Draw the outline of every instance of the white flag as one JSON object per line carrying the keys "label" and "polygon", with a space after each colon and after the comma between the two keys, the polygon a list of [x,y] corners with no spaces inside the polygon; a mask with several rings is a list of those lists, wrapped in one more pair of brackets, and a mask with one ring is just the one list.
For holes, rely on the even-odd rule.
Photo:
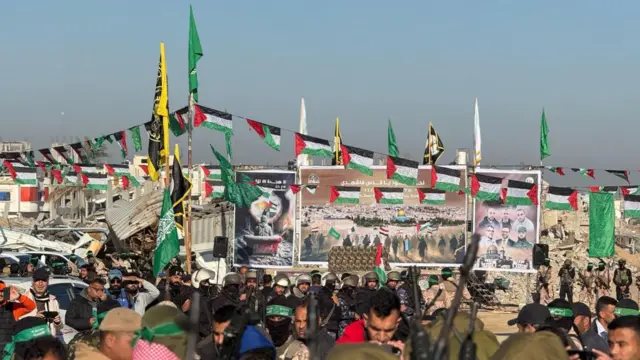
{"label": "white flag", "polygon": [[[300,118],[299,133],[306,135],[308,135],[307,131],[306,116],[306,111],[304,99],[303,97],[301,100]],[[309,162],[309,155],[302,154],[297,157],[297,166],[306,166],[310,165]]]}
{"label": "white flag", "polygon": [[475,102],[474,127],[474,145],[475,151],[474,162],[474,166],[479,166],[482,159],[481,148],[481,135],[479,117],[478,104],[478,100],[476,97]]}

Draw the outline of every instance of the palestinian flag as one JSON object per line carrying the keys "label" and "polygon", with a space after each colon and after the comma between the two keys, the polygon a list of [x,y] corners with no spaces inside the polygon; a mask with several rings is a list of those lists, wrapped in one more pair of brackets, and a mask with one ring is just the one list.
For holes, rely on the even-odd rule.
{"label": "palestinian flag", "polygon": [[51,172],[51,175],[58,184],[62,184],[64,181],[61,170],[57,169],[51,169],[50,174]]}
{"label": "palestinian flag", "polygon": [[221,181],[205,181],[204,186],[205,184],[205,198],[211,197],[214,198],[223,198],[224,194],[224,183]]}
{"label": "palestinian flag", "polygon": [[386,227],[380,227],[379,229],[379,233],[384,236],[389,236],[389,229]]}
{"label": "palestinian flag", "polygon": [[117,176],[128,175],[131,173],[130,170],[129,165],[125,164],[104,164],[104,167],[107,172],[110,176]]}
{"label": "palestinian flag", "polygon": [[461,171],[459,170],[438,166],[433,166],[431,172],[431,180],[432,186],[436,189],[445,191],[450,192],[457,192],[460,190],[461,176]]}
{"label": "palestinian flag", "polygon": [[571,210],[578,211],[578,191],[574,189],[570,188],[549,186],[545,203],[545,207],[549,209],[560,210]]}
{"label": "palestinian flag", "polygon": [[594,171],[593,169],[575,168],[570,169],[574,172],[578,172],[583,176],[587,176],[592,178],[595,179],[594,175]]}
{"label": "palestinian flag", "polygon": [[86,149],[84,147],[82,142],[78,142],[76,143],[70,144],[70,146],[80,160],[81,162],[86,163],[88,162],[88,158],[86,153]]}
{"label": "palestinian flag", "polygon": [[549,170],[561,176],[563,176],[565,175],[564,170],[562,167],[545,167]]}
{"label": "palestinian flag", "polygon": [[78,184],[78,176],[76,172],[74,171],[69,171],[65,173],[61,173],[64,180],[64,184],[70,185],[73,186],[77,186]]}
{"label": "palestinian flag", "polygon": [[330,203],[343,204],[358,204],[361,190],[359,187],[350,187],[336,186],[332,186],[330,196]]}
{"label": "palestinian flag", "polygon": [[416,230],[418,234],[419,233],[421,232],[432,228],[432,224],[428,222],[423,224],[418,223],[416,226]]}
{"label": "palestinian flag", "polygon": [[72,165],[74,162],[72,158],[73,157],[70,157],[67,149],[66,146],[62,145],[60,146],[56,146],[52,148],[69,164]]}
{"label": "palestinian flag", "polygon": [[197,104],[193,106],[194,112],[194,126],[197,127],[203,126],[210,129],[232,134],[232,115],[228,113],[209,108]]}
{"label": "palestinian flag", "polygon": [[6,160],[4,163],[5,167],[10,174],[15,184],[20,185],[36,185],[37,181],[36,172],[37,168],[20,167],[14,166]]}
{"label": "palestinian flag", "polygon": [[443,205],[445,202],[445,198],[446,192],[441,190],[429,188],[417,188],[419,199],[420,203],[435,205]]}
{"label": "palestinian flag", "polygon": [[201,168],[204,174],[205,179],[216,180],[222,180],[220,167],[217,165],[201,165]]}
{"label": "palestinian flag", "polygon": [[418,170],[419,163],[418,162],[388,155],[387,158],[386,171],[387,179],[391,179],[406,185],[415,186],[417,182]]}
{"label": "palestinian flag", "polygon": [[621,186],[620,189],[622,195],[637,195],[638,193],[639,187],[637,186]]}
{"label": "palestinian flag", "polygon": [[112,134],[112,136],[116,141],[120,147],[121,151],[122,158],[124,159],[126,158],[128,153],[128,149],[126,139],[126,131],[124,130]]}
{"label": "palestinian flag", "polygon": [[96,165],[90,164],[74,164],[73,166],[74,170],[78,173],[97,173],[98,171]]}
{"label": "palestinian flag", "polygon": [[57,163],[52,154],[50,149],[46,148],[44,149],[40,149],[39,151],[45,159],[49,162],[53,164]]}
{"label": "palestinian flag", "polygon": [[538,198],[537,196],[538,188],[537,184],[520,181],[513,180],[509,180],[507,186],[505,200],[504,202],[509,205],[538,205]]}
{"label": "palestinian flag", "polygon": [[640,218],[640,196],[636,195],[625,195],[624,198],[624,213],[625,217],[630,218]]}
{"label": "palestinian flag", "polygon": [[383,248],[382,244],[378,244],[376,252],[375,263],[374,273],[376,273],[379,281],[377,285],[380,287],[385,285],[387,281],[384,261],[382,257],[383,252]]}
{"label": "palestinian flag", "polygon": [[600,192],[605,192],[613,194],[614,196],[617,194],[619,186],[602,186],[600,190]]}
{"label": "palestinian flag", "polygon": [[502,178],[484,175],[475,173],[477,174],[472,174],[471,191],[472,196],[478,200],[485,201],[495,201],[500,199],[500,195],[502,184]]}
{"label": "palestinian flag", "polygon": [[148,165],[146,164],[140,164],[139,166],[141,170],[142,170],[145,175],[145,176],[149,176]]}
{"label": "palestinian flag", "polygon": [[262,139],[272,148],[277,151],[280,151],[280,142],[281,128],[273,126],[262,123],[248,119],[246,119],[248,124],[258,135]]}
{"label": "palestinian flag", "polygon": [[83,183],[88,188],[86,189],[95,190],[106,191],[108,187],[108,181],[107,174],[91,173],[81,173]]}
{"label": "palestinian flag", "polygon": [[304,135],[299,133],[295,133],[295,147],[296,157],[302,154],[307,155],[329,158],[333,158],[334,154],[328,140],[318,138],[307,135]]}
{"label": "palestinian flag", "polygon": [[306,189],[309,193],[314,194],[317,188],[318,187],[314,185],[296,184],[291,184],[290,187],[291,192],[295,195],[303,189]]}
{"label": "palestinian flag", "polygon": [[377,203],[382,204],[392,205],[403,204],[404,202],[404,188],[392,188],[374,187],[374,192],[375,198]]}
{"label": "palestinian flag", "polygon": [[616,176],[624,180],[629,184],[629,182],[628,171],[624,170],[605,170],[606,172]]}
{"label": "palestinian flag", "polygon": [[188,106],[186,106],[170,114],[169,123],[169,127],[172,132],[174,136],[178,137],[184,134],[187,130],[188,119],[188,115],[189,111]]}
{"label": "palestinian flag", "polygon": [[343,165],[344,165],[346,169],[354,169],[359,171],[370,176],[373,176],[372,168],[374,160],[374,155],[373,151],[362,149],[341,144]]}

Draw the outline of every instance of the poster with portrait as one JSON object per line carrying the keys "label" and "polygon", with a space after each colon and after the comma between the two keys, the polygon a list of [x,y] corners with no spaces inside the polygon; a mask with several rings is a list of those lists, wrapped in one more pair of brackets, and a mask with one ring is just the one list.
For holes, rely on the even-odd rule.
{"label": "poster with portrait", "polygon": [[[512,205],[504,204],[502,199],[495,201],[482,201],[473,199],[473,228],[481,237],[475,269],[483,269],[516,272],[523,272],[534,271],[532,263],[533,255],[533,247],[539,240],[540,206],[535,204],[525,205]],[[478,168],[475,173],[502,178],[503,194],[510,179],[537,185],[537,198],[539,203],[541,188],[541,175],[539,170],[508,170],[482,169]]]}
{"label": "poster with portrait", "polygon": [[[417,180],[417,186],[408,186],[386,178],[386,168],[382,166],[373,167],[373,177],[354,170],[336,166],[312,167],[301,168],[301,183],[311,185],[316,185],[315,192],[301,191],[301,240],[299,246],[299,264],[315,264],[327,266],[329,250],[334,246],[384,245],[389,255],[388,260],[392,266],[407,266],[411,265],[428,266],[457,266],[456,256],[463,252],[465,243],[467,210],[465,194],[445,192],[438,204],[421,203],[416,188],[431,188],[431,166],[420,167]],[[347,188],[359,188],[358,204],[348,203],[330,202],[332,186]],[[391,204],[376,203],[374,191],[375,187],[384,188],[399,189],[403,199],[401,203]],[[465,187],[466,173],[465,167],[450,167],[461,171],[461,187]]]}
{"label": "poster with portrait", "polygon": [[258,268],[284,268],[293,266],[293,244],[296,208],[296,196],[290,191],[290,185],[296,184],[296,173],[292,171],[268,170],[261,170],[257,171],[236,171],[236,179],[249,179],[262,189],[263,195],[251,204],[249,208],[235,208],[234,261],[235,266],[243,265]]}

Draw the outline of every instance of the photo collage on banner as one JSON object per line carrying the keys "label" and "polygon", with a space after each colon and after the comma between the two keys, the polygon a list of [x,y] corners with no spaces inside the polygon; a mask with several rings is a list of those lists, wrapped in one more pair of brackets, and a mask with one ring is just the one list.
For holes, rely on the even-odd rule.
{"label": "photo collage on banner", "polygon": [[[299,247],[299,260],[301,264],[312,264],[327,265],[329,251],[333,246],[384,245],[389,255],[388,262],[396,266],[407,266],[412,264],[427,266],[457,265],[461,261],[465,243],[466,218],[467,214],[466,195],[447,191],[433,204],[421,203],[417,188],[431,188],[431,166],[420,167],[416,186],[408,186],[386,178],[386,167],[377,166],[372,168],[373,177],[358,171],[341,167],[301,167],[301,183],[309,185],[317,185],[315,192],[301,191],[301,241]],[[390,200],[377,203],[375,188],[381,189]],[[460,187],[465,187],[466,175],[465,167],[450,166],[462,171]],[[341,196],[331,204],[332,191],[334,196],[339,192]],[[352,197],[357,199],[357,204],[353,203]]]}
{"label": "photo collage on banner", "polygon": [[[540,171],[529,171],[485,169],[478,168],[475,173],[488,176],[502,178],[500,199],[483,201],[474,199],[473,204],[474,231],[481,236],[478,258],[475,265],[475,269],[486,269],[519,272],[533,271],[533,247],[539,240],[541,177]],[[534,205],[528,194],[536,197],[538,205]],[[509,187],[509,180],[517,181],[524,186],[513,183]],[[536,187],[529,189],[532,185]]]}
{"label": "photo collage on banner", "polygon": [[235,208],[234,266],[244,265],[256,268],[284,268],[293,266],[293,242],[295,230],[296,198],[289,186],[296,183],[296,173],[292,171],[265,170],[257,171],[236,171],[236,182],[241,179],[254,181],[263,191],[263,195],[251,204],[251,208]]}

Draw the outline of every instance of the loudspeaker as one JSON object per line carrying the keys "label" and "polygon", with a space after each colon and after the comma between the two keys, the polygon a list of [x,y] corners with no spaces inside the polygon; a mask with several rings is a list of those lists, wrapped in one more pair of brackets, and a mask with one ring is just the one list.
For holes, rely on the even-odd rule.
{"label": "loudspeaker", "polygon": [[228,250],[228,237],[216,236],[214,239],[213,252],[213,256],[217,258],[226,258]]}
{"label": "loudspeaker", "polygon": [[546,258],[548,258],[549,250],[549,245],[547,244],[535,244],[533,248],[533,266],[538,266],[543,265]]}

